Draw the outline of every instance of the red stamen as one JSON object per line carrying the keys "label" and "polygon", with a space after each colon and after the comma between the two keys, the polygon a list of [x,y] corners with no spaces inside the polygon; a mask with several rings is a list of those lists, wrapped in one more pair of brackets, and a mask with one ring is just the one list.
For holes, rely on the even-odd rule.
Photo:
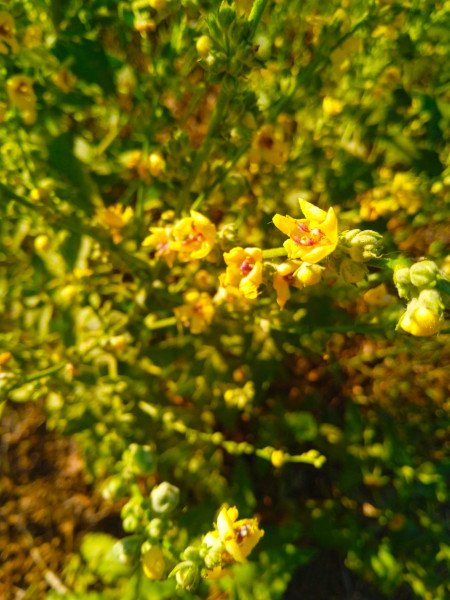
{"label": "red stamen", "polygon": [[254,265],[246,258],[242,263],[240,267],[240,271],[242,272],[244,276],[246,276],[250,273],[253,268]]}

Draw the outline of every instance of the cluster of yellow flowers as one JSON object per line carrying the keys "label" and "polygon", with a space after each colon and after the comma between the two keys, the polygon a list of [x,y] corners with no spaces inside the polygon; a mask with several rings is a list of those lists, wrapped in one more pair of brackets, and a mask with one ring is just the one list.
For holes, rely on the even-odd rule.
{"label": "cluster of yellow flowers", "polygon": [[206,217],[195,211],[191,211],[190,216],[182,219],[177,222],[172,226],[162,227],[152,227],[150,230],[151,234],[144,239],[143,244],[144,247],[148,247],[155,250],[155,256],[164,258],[169,267],[173,266],[175,258],[183,262],[207,257],[213,249],[216,239],[216,229],[213,223]]}
{"label": "cluster of yellow flowers", "polygon": [[399,210],[403,210],[410,214],[416,214],[422,205],[422,197],[418,191],[419,187],[419,180],[408,172],[398,172],[394,174],[391,169],[386,168],[382,168],[379,173],[382,184],[364,193],[360,198],[360,215],[362,219],[372,221],[377,219],[381,216],[389,215],[394,213]]}

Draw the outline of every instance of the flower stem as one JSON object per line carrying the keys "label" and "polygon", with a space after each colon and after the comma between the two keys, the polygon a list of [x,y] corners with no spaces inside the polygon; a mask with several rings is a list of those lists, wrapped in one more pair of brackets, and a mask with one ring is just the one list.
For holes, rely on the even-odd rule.
{"label": "flower stem", "polygon": [[276,248],[264,250],[263,249],[262,254],[264,259],[269,259],[274,258],[283,257],[287,256],[287,253],[284,247],[280,247]]}
{"label": "flower stem", "polygon": [[148,329],[153,330],[159,329],[176,325],[177,321],[176,317],[169,317],[164,319],[158,320],[148,325],[147,326]]}

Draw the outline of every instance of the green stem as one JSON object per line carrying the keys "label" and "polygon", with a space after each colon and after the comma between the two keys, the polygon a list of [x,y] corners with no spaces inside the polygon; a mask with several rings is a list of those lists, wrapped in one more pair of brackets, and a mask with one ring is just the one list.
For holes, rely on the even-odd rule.
{"label": "green stem", "polygon": [[274,258],[283,257],[287,256],[287,252],[284,247],[280,247],[276,248],[264,250],[263,249],[262,254],[264,259],[269,259]]}
{"label": "green stem", "polygon": [[252,8],[249,17],[248,21],[250,25],[250,40],[254,35],[264,12],[268,0],[254,0]]}
{"label": "green stem", "polygon": [[158,320],[148,325],[147,328],[151,330],[155,330],[172,326],[176,325],[177,321],[176,317],[169,317],[164,319]]}
{"label": "green stem", "polygon": [[33,374],[25,377],[21,382],[21,384],[29,383],[40,379],[56,373],[63,369],[67,364],[67,362],[62,362],[47,369]]}

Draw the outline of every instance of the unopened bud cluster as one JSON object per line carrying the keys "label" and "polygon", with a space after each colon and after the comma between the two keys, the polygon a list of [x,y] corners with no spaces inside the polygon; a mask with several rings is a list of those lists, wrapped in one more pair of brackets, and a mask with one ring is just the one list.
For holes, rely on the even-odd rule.
{"label": "unopened bud cluster", "polygon": [[[365,277],[367,273],[366,263],[372,259],[379,258],[382,252],[382,236],[377,232],[370,230],[364,230],[355,229],[341,233],[339,240],[339,247],[341,251],[340,260],[338,271],[343,280],[348,283],[355,284],[361,282]],[[342,252],[344,256],[342,259]]]}

